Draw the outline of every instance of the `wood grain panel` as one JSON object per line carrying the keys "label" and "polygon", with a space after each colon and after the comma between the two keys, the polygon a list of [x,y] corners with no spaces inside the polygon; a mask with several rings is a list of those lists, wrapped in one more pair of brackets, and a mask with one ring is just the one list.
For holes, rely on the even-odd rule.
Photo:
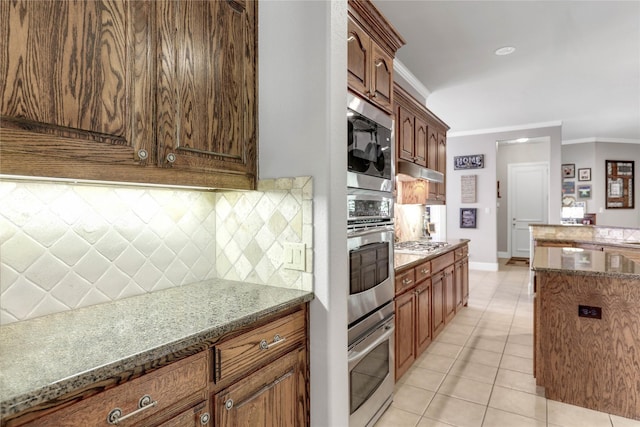
{"label": "wood grain panel", "polygon": [[395,301],[395,313],[396,317],[395,334],[395,379],[397,382],[413,363],[416,357],[415,350],[415,297],[412,291],[397,297]]}
{"label": "wood grain panel", "polygon": [[416,351],[415,358],[419,357],[429,345],[432,341],[431,336],[431,283],[430,279],[427,279],[417,286],[415,290],[416,296],[416,323],[415,327],[416,331]]}
{"label": "wood grain panel", "polygon": [[[640,290],[637,282],[613,277],[569,275],[549,272],[536,273],[537,286],[536,331],[536,370],[537,382],[545,387],[548,398],[632,418],[640,418],[640,301]],[[597,319],[578,316],[578,304],[602,308],[602,319]]]}

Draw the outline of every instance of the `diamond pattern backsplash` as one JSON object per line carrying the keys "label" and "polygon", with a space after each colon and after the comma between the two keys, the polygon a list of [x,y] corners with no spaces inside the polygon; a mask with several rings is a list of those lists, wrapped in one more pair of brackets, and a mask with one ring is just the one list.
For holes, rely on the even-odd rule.
{"label": "diamond pattern backsplash", "polygon": [[[82,185],[40,182],[0,181],[0,324],[8,323],[191,283],[214,277],[312,290],[311,267],[312,234],[311,211],[312,187],[309,177],[260,181],[258,192],[212,192],[172,189]],[[282,269],[282,241],[307,242],[307,272]]]}

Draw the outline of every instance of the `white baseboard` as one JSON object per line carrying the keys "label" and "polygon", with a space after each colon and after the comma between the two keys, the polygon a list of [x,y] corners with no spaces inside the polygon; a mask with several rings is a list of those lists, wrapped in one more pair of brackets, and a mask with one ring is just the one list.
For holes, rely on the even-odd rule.
{"label": "white baseboard", "polygon": [[488,271],[498,271],[499,264],[497,262],[495,263],[473,262],[469,262],[469,269],[473,270]]}
{"label": "white baseboard", "polygon": [[500,258],[510,258],[510,256],[509,252],[500,252],[500,251],[497,254],[499,259]]}

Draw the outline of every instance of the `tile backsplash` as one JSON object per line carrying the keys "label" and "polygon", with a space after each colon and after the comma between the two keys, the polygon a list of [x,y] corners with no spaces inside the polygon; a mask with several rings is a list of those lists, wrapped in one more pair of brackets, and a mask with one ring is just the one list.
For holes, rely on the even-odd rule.
{"label": "tile backsplash", "polygon": [[[308,177],[260,181],[258,191],[240,192],[226,191],[214,192],[174,189],[92,185],[0,180],[0,324],[8,323],[191,283],[215,277],[311,290],[312,219],[312,180]],[[304,242],[307,246],[307,268],[305,272],[282,269],[282,245],[283,241]]]}

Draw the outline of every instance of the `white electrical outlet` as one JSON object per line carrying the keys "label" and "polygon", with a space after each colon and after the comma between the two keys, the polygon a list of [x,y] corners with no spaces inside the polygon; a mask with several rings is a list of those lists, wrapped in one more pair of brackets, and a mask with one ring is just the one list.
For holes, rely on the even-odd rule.
{"label": "white electrical outlet", "polygon": [[283,255],[283,266],[287,269],[305,271],[306,267],[306,245],[302,243],[285,242],[283,246],[284,246]]}

